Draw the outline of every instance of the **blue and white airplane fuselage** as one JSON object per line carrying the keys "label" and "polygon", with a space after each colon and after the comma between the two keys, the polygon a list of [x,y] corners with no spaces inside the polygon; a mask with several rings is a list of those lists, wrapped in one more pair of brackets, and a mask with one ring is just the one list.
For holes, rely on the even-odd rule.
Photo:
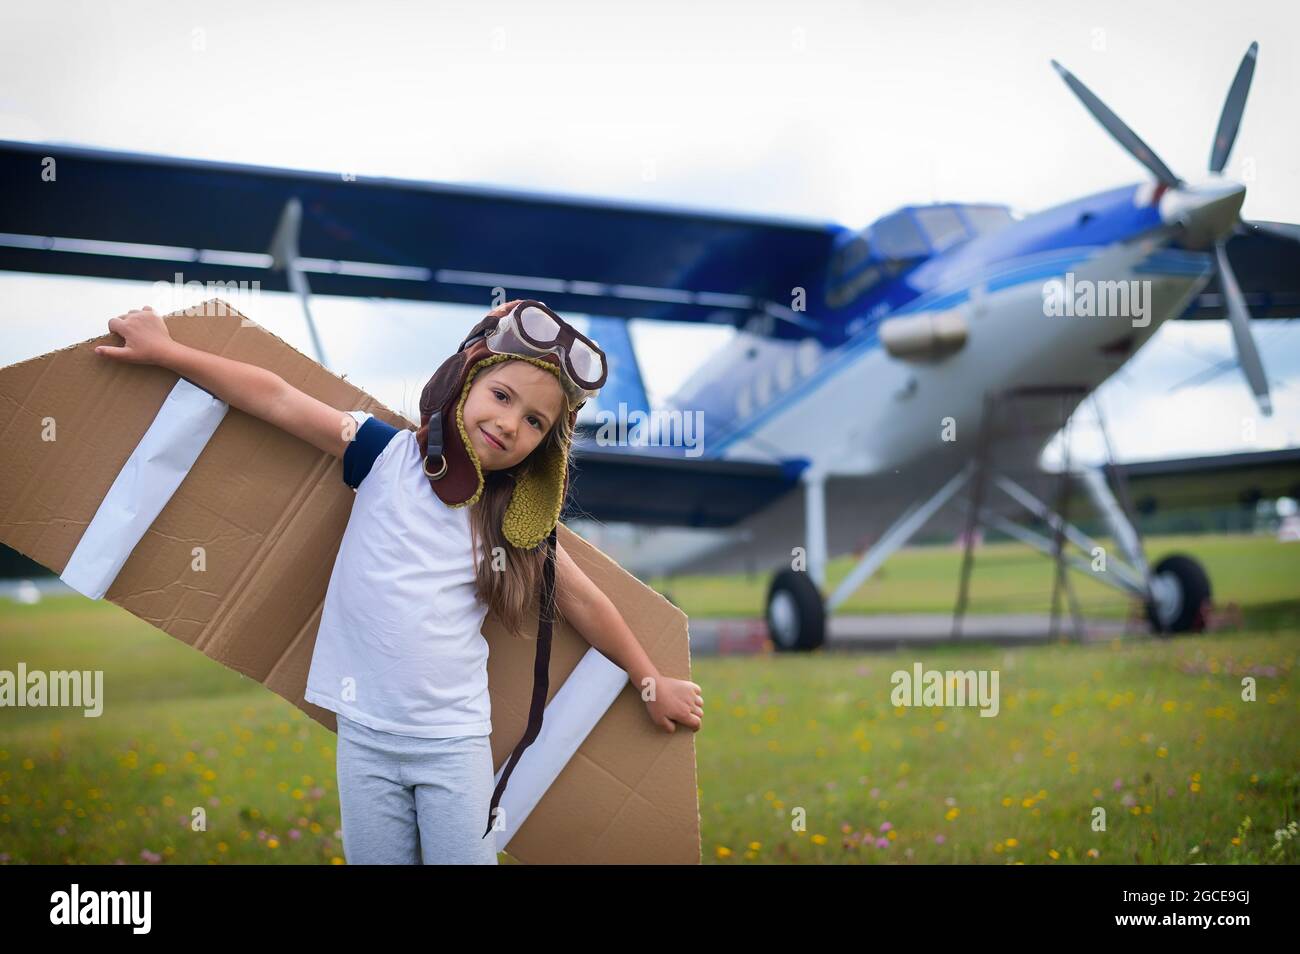
{"label": "blue and white airplane fuselage", "polygon": [[[1172,247],[1173,233],[1160,206],[1160,188],[1140,184],[1112,190],[1049,209],[935,255],[855,304],[856,317],[844,324],[846,340],[829,348],[812,339],[780,341],[743,332],[702,375],[709,385],[680,392],[669,404],[685,413],[702,412],[704,456],[741,459],[804,458],[828,474],[870,474],[894,471],[931,454],[974,454],[982,409],[970,396],[1017,388],[1076,386],[1085,394],[1099,386],[1170,318],[1178,316],[1214,274],[1211,253]],[[892,319],[954,315],[965,330],[965,341],[947,356],[898,357],[882,342],[882,325]]]}

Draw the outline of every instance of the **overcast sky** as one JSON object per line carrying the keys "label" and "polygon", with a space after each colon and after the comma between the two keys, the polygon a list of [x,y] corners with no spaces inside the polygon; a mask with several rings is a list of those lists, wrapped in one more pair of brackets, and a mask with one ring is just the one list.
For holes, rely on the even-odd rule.
{"label": "overcast sky", "polygon": [[[1225,174],[1248,185],[1244,217],[1300,223],[1300,142],[1294,96],[1300,85],[1300,8],[1294,2],[870,3],[654,3],[640,13],[623,3],[74,3],[47,1],[5,5],[0,15],[0,138],[65,143],[276,166],[489,185],[824,219],[859,227],[904,203],[991,200],[1027,212],[1145,177],[1145,172],[1100,129],[1050,68],[1053,57],[1072,70],[1187,180],[1203,179],[1216,120],[1238,62],[1252,39],[1260,42],[1259,60],[1239,138]],[[1197,388],[1168,389],[1231,354],[1230,335],[1218,322],[1171,325],[1099,395],[1121,459],[1151,458],[1300,444],[1300,327],[1256,324],[1277,410],[1247,441],[1241,421],[1255,413],[1249,390],[1233,370]],[[319,297],[313,305],[331,367],[410,417],[424,381],[477,316],[477,310]],[[0,366],[104,332],[109,317],[149,301],[149,284],[0,274]],[[666,397],[695,366],[682,358],[682,327],[632,324],[652,398]],[[313,354],[297,303],[267,292],[256,319],[305,353]],[[699,359],[728,339],[725,329],[690,329]],[[1082,453],[1097,446],[1083,414],[1076,422]]]}

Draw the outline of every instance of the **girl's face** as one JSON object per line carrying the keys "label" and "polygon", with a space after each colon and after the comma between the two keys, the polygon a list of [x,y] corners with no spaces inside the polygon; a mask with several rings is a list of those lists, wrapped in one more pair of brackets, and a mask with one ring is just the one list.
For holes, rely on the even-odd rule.
{"label": "girl's face", "polygon": [[532,452],[557,422],[564,400],[560,384],[552,374],[526,361],[507,360],[491,367],[476,376],[465,401],[463,416],[466,431],[484,471],[504,470],[518,464]]}

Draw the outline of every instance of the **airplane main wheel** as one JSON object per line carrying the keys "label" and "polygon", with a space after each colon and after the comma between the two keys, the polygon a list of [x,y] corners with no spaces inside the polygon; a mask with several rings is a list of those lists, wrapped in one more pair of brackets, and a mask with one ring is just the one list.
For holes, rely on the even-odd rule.
{"label": "airplane main wheel", "polygon": [[790,652],[811,650],[823,645],[825,637],[825,610],[821,593],[807,573],[786,569],[774,575],[768,590],[766,616],[770,635],[777,651]]}
{"label": "airplane main wheel", "polygon": [[1189,555],[1175,554],[1162,559],[1153,570],[1153,582],[1154,598],[1146,603],[1147,616],[1155,633],[1164,636],[1185,632],[1199,632],[1205,630],[1211,605],[1212,592],[1208,576],[1200,563]]}

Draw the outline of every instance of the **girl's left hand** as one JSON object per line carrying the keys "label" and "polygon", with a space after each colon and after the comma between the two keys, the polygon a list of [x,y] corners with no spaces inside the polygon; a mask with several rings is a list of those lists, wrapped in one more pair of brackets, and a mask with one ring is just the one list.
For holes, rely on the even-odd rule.
{"label": "girl's left hand", "polygon": [[702,691],[698,685],[690,681],[661,676],[655,682],[652,697],[645,700],[652,721],[666,732],[675,732],[679,722],[689,727],[694,731],[698,731],[702,725],[703,705]]}

